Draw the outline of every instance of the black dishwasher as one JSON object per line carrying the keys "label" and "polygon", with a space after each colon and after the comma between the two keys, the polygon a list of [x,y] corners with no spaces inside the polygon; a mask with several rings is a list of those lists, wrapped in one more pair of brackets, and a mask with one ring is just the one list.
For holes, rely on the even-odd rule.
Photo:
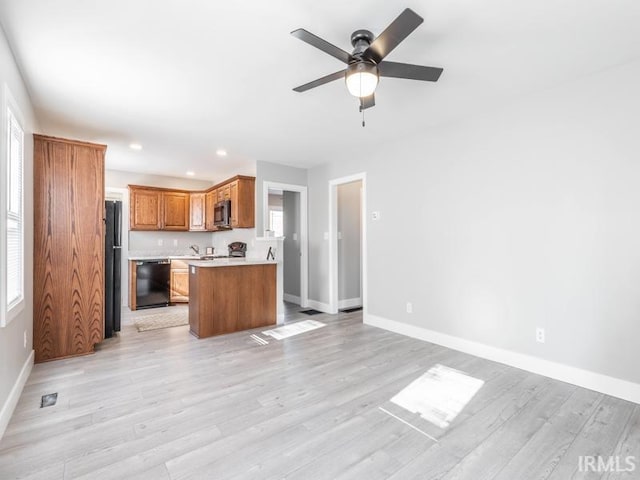
{"label": "black dishwasher", "polygon": [[136,261],[136,308],[139,309],[166,306],[169,304],[170,286],[170,260],[162,259],[156,259],[152,260]]}

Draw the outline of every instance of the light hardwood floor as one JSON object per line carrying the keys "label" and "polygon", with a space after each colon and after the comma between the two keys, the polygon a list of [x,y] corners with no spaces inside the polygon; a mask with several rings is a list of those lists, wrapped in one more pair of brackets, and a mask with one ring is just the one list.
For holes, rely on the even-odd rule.
{"label": "light hardwood floor", "polygon": [[[36,365],[0,446],[0,478],[61,479],[380,479],[492,479],[496,480],[598,478],[640,478],[640,473],[588,474],[577,472],[579,455],[634,455],[640,460],[640,406],[362,324],[362,313],[305,316],[289,305],[287,321],[311,319],[327,323],[326,327],[280,341],[267,338],[269,345],[259,345],[245,332],[199,340],[189,335],[188,326],[138,333],[131,323],[136,314],[127,316],[121,336],[105,341],[94,355]],[[421,427],[430,438],[378,408],[390,408],[390,398],[437,363],[462,371],[486,382],[447,429]],[[40,410],[40,396],[58,391],[58,404]]]}

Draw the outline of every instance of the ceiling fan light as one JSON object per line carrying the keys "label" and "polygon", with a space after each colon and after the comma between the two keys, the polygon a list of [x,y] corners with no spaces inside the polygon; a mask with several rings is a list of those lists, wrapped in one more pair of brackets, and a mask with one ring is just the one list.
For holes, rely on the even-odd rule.
{"label": "ceiling fan light", "polygon": [[347,88],[350,94],[356,97],[366,97],[374,93],[379,80],[377,67],[371,63],[361,62],[350,65],[347,69],[346,77],[345,77]]}

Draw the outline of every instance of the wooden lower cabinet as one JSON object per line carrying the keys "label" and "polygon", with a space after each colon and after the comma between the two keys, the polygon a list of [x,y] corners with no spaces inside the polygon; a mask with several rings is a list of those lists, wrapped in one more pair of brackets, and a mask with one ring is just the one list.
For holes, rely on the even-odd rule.
{"label": "wooden lower cabinet", "polygon": [[189,308],[189,320],[191,333],[201,338],[276,324],[276,264],[248,264],[235,266],[191,267],[189,274],[190,301]]}
{"label": "wooden lower cabinet", "polygon": [[137,262],[134,260],[129,260],[129,293],[128,297],[129,299],[129,308],[133,311],[137,310],[137,272],[136,268]]}
{"label": "wooden lower cabinet", "polygon": [[188,263],[180,260],[171,260],[170,283],[170,303],[182,303],[189,302],[189,268]]}
{"label": "wooden lower cabinet", "polygon": [[104,159],[106,146],[38,135],[34,135],[34,238],[33,319],[33,345],[36,362],[92,353],[95,345],[104,339],[104,212]]}

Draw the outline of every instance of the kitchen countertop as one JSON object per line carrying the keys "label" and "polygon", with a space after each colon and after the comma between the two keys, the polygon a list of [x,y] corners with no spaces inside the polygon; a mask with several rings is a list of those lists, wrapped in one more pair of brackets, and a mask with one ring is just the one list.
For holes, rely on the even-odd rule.
{"label": "kitchen countertop", "polygon": [[205,260],[189,261],[189,265],[199,267],[219,267],[234,266],[253,265],[274,264],[278,263],[274,260],[268,260],[245,258],[219,258],[212,260]]}
{"label": "kitchen countertop", "polygon": [[194,266],[201,267],[211,267],[234,266],[251,265],[272,264],[276,264],[277,262],[273,260],[254,259],[245,257],[239,257],[229,258],[225,257],[210,259],[203,259],[199,256],[181,255],[160,255],[152,256],[149,255],[145,256],[131,256],[127,258],[131,261],[160,260],[183,260]]}
{"label": "kitchen countertop", "polygon": [[143,256],[129,256],[127,260],[133,261],[156,260],[163,260],[167,259],[172,260],[172,259],[179,260],[200,260],[202,257],[195,255],[145,255]]}

